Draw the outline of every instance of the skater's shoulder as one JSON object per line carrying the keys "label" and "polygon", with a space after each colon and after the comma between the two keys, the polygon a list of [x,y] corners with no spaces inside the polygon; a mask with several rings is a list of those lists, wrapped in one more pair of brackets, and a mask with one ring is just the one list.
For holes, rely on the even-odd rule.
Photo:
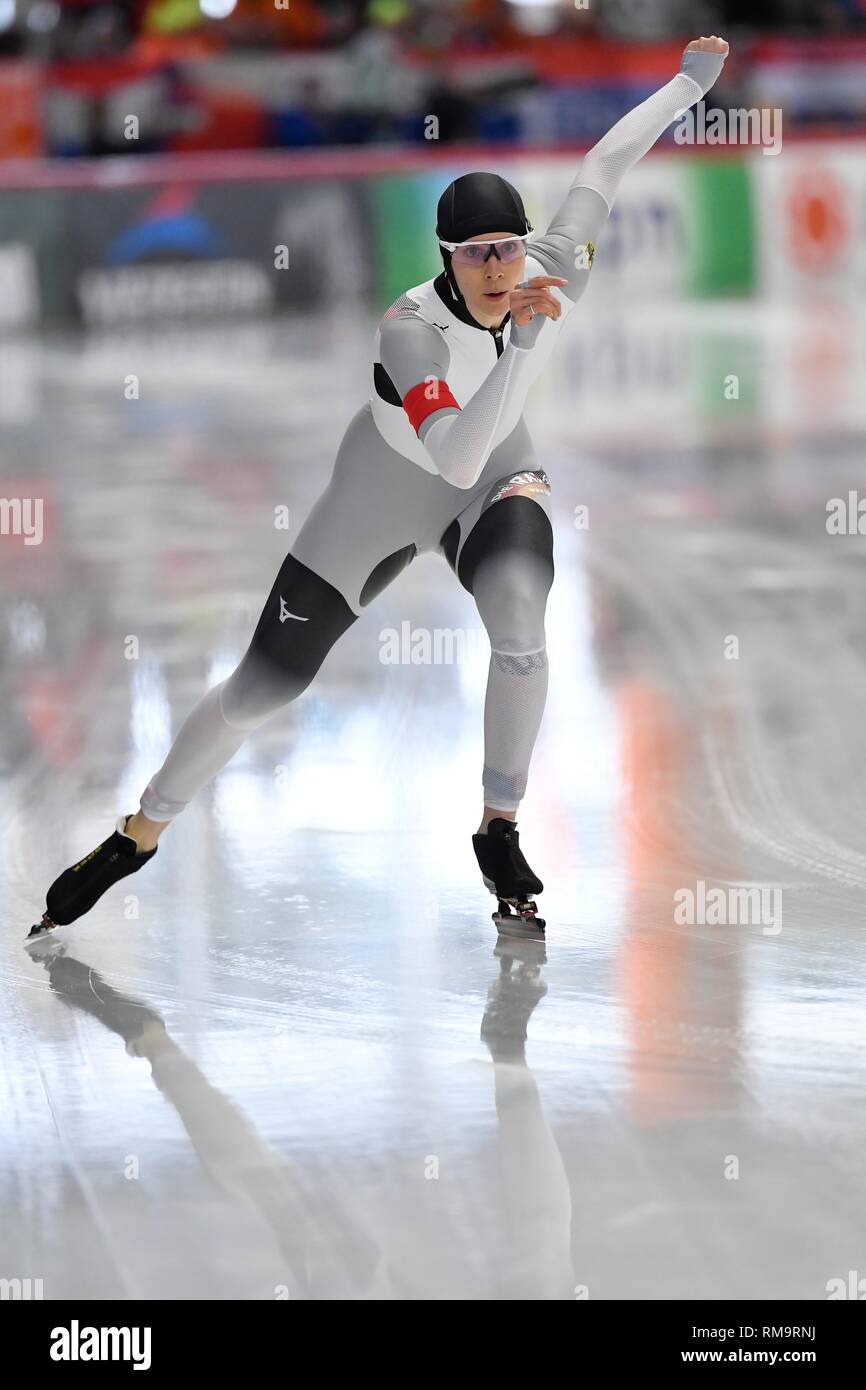
{"label": "skater's shoulder", "polygon": [[424,292],[427,287],[422,286],[406,292],[392,304],[380,321],[377,335],[379,356],[386,355],[391,362],[411,360],[416,367],[424,362],[433,363],[441,369],[443,351],[448,358],[447,344],[441,325],[435,322],[436,312],[430,300]]}
{"label": "skater's shoulder", "polygon": [[434,282],[431,280],[406,290],[387,308],[380,321],[379,328],[384,329],[386,325],[399,321],[414,320],[422,324],[431,322],[436,303],[438,299],[434,289]]}

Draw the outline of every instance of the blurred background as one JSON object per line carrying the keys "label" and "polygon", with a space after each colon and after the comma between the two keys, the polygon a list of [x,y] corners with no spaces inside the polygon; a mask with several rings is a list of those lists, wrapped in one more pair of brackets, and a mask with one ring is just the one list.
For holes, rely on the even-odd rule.
{"label": "blurred background", "polygon": [[[407,143],[424,141],[426,113],[437,113],[442,143],[474,141],[546,146],[596,138],[620,109],[642,98],[670,68],[682,35],[724,32],[734,44],[735,58],[726,72],[725,93],[748,105],[776,105],[784,94],[790,131],[830,126],[849,131],[866,117],[866,95],[857,77],[866,35],[864,0],[765,0],[757,5],[728,0],[385,0],[13,0],[0,0],[0,53],[3,57],[0,149],[5,154],[81,155]],[[135,111],[143,127],[134,141],[123,134],[122,116]]]}
{"label": "blurred background", "polygon": [[[0,326],[253,314],[353,295],[377,308],[437,265],[428,235],[431,201],[450,158],[456,169],[512,160],[511,173],[531,181],[538,217],[552,207],[577,154],[676,71],[684,41],[701,33],[725,33],[734,49],[711,99],[714,107],[784,112],[784,138],[809,150],[784,176],[778,160],[742,146],[708,162],[697,146],[675,165],[655,160],[642,197],[617,218],[608,260],[648,290],[640,246],[654,242],[652,292],[748,294],[804,272],[823,283],[853,252],[864,213],[851,185],[866,129],[866,0],[778,0],[756,6],[713,0],[245,0],[0,0]],[[293,273],[274,274],[274,246],[292,239]],[[340,228],[346,253],[334,261],[330,239]],[[775,231],[782,233],[770,264],[760,264]]]}
{"label": "blurred background", "polygon": [[[862,1267],[863,1092],[864,691],[863,536],[827,534],[827,503],[866,486],[866,0],[588,0],[0,0],[0,504],[0,904],[0,978],[10,998],[0,1092],[16,1122],[0,1135],[0,1215],[16,1260],[0,1273],[46,1275],[46,1294],[265,1297],[283,1266],[245,1205],[264,1159],[224,1144],[225,1107],[205,1126],[199,1073],[184,1087],[160,1037],[141,1044],[157,1082],[122,1054],[130,992],[276,1149],[335,1210],[335,1192],[376,1213],[376,1236],[414,1293],[486,1298],[492,1288],[569,1290],[538,1229],[569,1245],[576,1279],[602,1297],[823,1297],[827,1279]],[[553,487],[557,573],[548,608],[551,691],[521,818],[523,845],[543,877],[552,948],[547,997],[529,978],[511,1014],[468,836],[477,824],[486,651],[472,602],[436,556],[419,557],[338,644],[308,693],[259,732],[178,820],[136,886],[136,922],[123,921],[119,889],[72,929],[77,962],[31,966],[19,947],[51,880],[131,810],[192,705],[239,661],[286,549],[327,479],[345,426],[371,392],[375,324],[393,299],[442,268],[432,228],[440,190],[462,171],[492,168],[513,181],[543,231],[594,140],[677,71],[685,42],[715,32],[733,49],[707,105],[768,117],[768,141],[678,145],[673,128],[625,179],[596,255],[591,282],[528,406],[529,427]],[[673,924],[672,894],[699,879],[783,890],[784,931]],[[472,659],[454,666],[382,666],[379,636],[405,622],[473,634]],[[511,1093],[499,1129],[480,1030],[495,1058],[509,1028],[505,1081],[527,1080],[521,1109]],[[512,1155],[513,1190],[504,1205],[489,1180],[493,1142]],[[39,544],[13,525],[15,498],[43,504]],[[149,1156],[142,1183],[121,1182],[116,1147]],[[180,1120],[206,1166],[231,1169],[221,1190],[202,1186]],[[456,1178],[419,1186],[417,1158],[432,1151]],[[511,1064],[532,1012],[530,1057],[541,1087]],[[562,1195],[534,1228],[521,1204],[529,1193]],[[320,1287],[344,1289],[349,1228]],[[745,1182],[721,1182],[720,1154],[743,1154]],[[264,1217],[282,1241],[294,1208]]]}

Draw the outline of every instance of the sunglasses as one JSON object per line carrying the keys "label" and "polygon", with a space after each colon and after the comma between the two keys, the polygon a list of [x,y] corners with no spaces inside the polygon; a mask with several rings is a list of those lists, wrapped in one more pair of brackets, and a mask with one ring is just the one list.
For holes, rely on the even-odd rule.
{"label": "sunglasses", "polygon": [[457,264],[472,265],[483,265],[492,253],[504,264],[514,262],[526,253],[526,243],[530,233],[520,235],[488,241],[471,241],[455,243],[439,239],[440,246],[452,252],[452,262]]}

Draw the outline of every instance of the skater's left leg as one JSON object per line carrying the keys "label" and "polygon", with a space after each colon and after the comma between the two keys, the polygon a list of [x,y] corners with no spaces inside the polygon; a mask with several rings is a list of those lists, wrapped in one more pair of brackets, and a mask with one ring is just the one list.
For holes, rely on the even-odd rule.
{"label": "skater's left leg", "polygon": [[514,820],[526,788],[529,765],[545,705],[548,683],[548,670],[544,621],[547,597],[554,575],[549,481],[540,469],[535,476],[507,479],[493,491],[465,538],[457,560],[457,571],[462,583],[473,595],[490,639],[491,656],[485,702],[484,725],[485,754],[483,776],[484,806],[479,833],[485,833],[491,818]]}

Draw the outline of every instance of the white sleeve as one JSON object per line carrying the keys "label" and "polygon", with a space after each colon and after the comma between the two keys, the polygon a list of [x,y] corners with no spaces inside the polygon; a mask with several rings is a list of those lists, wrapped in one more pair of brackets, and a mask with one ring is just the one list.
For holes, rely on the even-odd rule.
{"label": "white sleeve", "polygon": [[670,123],[702,96],[717,78],[725,58],[717,54],[686,50],[679,73],[661,89],[624,116],[586,155],[566,196],[553,217],[545,233],[530,244],[531,253],[542,263],[548,274],[562,276],[567,282],[561,292],[565,301],[564,312],[575,305],[586,289],[593,258],[623,176],[653,145]]}
{"label": "white sleeve", "polygon": [[[440,411],[427,417],[419,429],[419,437],[440,473],[447,481],[460,488],[470,489],[479,477],[493,450],[502,438],[499,432],[503,411],[508,399],[524,390],[524,378],[530,367],[531,343],[524,347],[517,344],[521,329],[512,322],[512,335],[501,356],[466,406],[458,411]],[[537,314],[529,326],[539,320],[539,328],[547,317]]]}
{"label": "white sleeve", "polygon": [[725,59],[724,55],[688,49],[683,56],[680,72],[664,86],[619,120],[587,154],[572,188],[589,187],[599,194],[611,209],[619,185],[626,171],[646,154],[674,119],[680,116],[709,90],[719,76]]}
{"label": "white sleeve", "polygon": [[440,475],[448,482],[464,490],[474,486],[494,448],[501,440],[499,433],[504,407],[515,391],[522,390],[529,367],[530,353],[547,316],[538,314],[523,328],[511,322],[511,339],[477,391],[462,409],[452,396],[443,369],[449,356],[437,331],[421,320],[396,316],[382,328],[380,343],[381,362],[396,388],[413,423],[422,415],[417,427],[418,436]]}

